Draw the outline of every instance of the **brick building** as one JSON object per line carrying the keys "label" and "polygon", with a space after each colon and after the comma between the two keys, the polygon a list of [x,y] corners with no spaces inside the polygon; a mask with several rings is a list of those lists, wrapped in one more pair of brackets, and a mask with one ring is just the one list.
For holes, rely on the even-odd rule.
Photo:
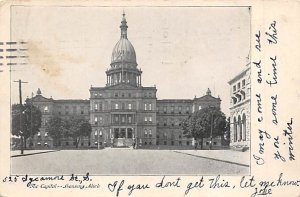
{"label": "brick building", "polygon": [[[112,54],[110,68],[106,71],[107,81],[105,87],[90,87],[90,100],[56,100],[55,99],[42,97],[40,89],[32,100],[35,106],[39,106],[43,114],[43,123],[40,133],[34,137],[33,146],[48,146],[52,146],[51,140],[47,135],[44,130],[45,125],[51,116],[56,115],[66,118],[73,116],[82,116],[89,120],[92,126],[92,132],[89,139],[85,139],[79,146],[89,147],[106,146],[130,146],[135,142],[141,147],[170,146],[183,146],[192,147],[193,143],[192,139],[184,137],[181,127],[182,120],[188,117],[188,115],[204,107],[220,107],[221,99],[213,97],[209,88],[204,96],[192,99],[178,99],[158,100],[156,96],[157,91],[156,87],[146,87],[142,85],[142,71],[138,67],[135,50],[127,37],[127,24],[124,13],[120,26],[121,32],[121,36],[114,48]],[[65,146],[73,146],[72,139],[66,139],[62,145]],[[216,145],[221,145],[221,138],[215,138],[213,142]],[[204,146],[209,144],[205,143]],[[31,102],[29,98],[28,102]]]}

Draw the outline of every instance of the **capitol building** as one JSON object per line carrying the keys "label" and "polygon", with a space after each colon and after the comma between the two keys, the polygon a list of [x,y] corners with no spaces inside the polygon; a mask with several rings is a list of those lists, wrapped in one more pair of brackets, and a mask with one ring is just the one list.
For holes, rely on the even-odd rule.
{"label": "capitol building", "polygon": [[[40,131],[31,139],[27,140],[28,147],[37,148],[49,148],[53,147],[53,140],[45,131],[46,126],[50,118],[54,116],[59,116],[63,118],[80,117],[87,119],[92,126],[92,131],[89,137],[84,138],[78,145],[83,148],[104,147],[108,146],[117,147],[130,147],[135,142],[140,147],[146,148],[171,147],[193,148],[194,139],[185,137],[181,125],[183,120],[196,111],[208,107],[216,107],[220,108],[221,99],[213,96],[209,88],[207,90],[204,96],[191,99],[164,99],[158,100],[156,96],[157,91],[157,87],[147,87],[142,85],[142,71],[138,64],[138,59],[134,48],[128,38],[127,33],[128,28],[125,14],[123,14],[120,27],[121,33],[119,41],[114,46],[111,57],[111,61],[106,72],[106,84],[102,87],[91,86],[89,90],[90,94],[89,100],[74,99],[66,100],[62,100],[51,98],[47,98],[42,95],[42,91],[47,91],[40,88],[32,99],[27,99],[26,102],[31,102],[41,110],[42,114],[42,125]],[[74,143],[72,139],[67,138],[61,140],[61,146],[70,148],[74,147]],[[213,139],[213,146],[222,146],[222,136]],[[209,146],[209,139],[204,139],[203,146]]]}

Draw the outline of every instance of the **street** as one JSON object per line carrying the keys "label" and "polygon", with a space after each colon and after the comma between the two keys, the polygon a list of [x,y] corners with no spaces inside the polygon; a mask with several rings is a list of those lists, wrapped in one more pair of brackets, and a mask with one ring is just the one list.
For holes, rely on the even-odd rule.
{"label": "street", "polygon": [[25,175],[23,174],[38,175],[56,175],[85,174],[88,172],[92,175],[218,175],[247,175],[250,173],[249,160],[249,152],[240,152],[228,150],[216,150],[212,151],[198,150],[144,150],[122,149],[115,149],[109,148],[101,150],[64,150],[48,152],[46,151],[38,151],[22,156],[18,156],[13,150],[11,161],[11,170],[12,174]]}

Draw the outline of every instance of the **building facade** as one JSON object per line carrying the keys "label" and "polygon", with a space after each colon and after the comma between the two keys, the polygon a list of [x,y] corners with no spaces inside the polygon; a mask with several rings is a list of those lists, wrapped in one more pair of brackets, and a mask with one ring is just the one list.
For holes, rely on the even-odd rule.
{"label": "building facade", "polygon": [[248,64],[244,70],[233,78],[233,79],[228,82],[230,86],[230,91],[231,99],[230,106],[231,104],[230,111],[230,119],[231,123],[230,134],[230,146],[235,149],[238,148],[248,149],[250,146],[250,101],[251,97],[250,72],[250,65]]}
{"label": "building facade", "polygon": [[[142,72],[137,63],[135,50],[127,37],[127,22],[124,14],[120,25],[121,33],[120,39],[116,44],[113,50],[109,68],[106,72],[107,82],[104,87],[90,87],[90,100],[56,100],[43,97],[39,89],[36,96],[27,100],[40,108],[43,114],[43,125],[39,134],[34,137],[33,146],[48,146],[52,147],[53,145],[44,128],[50,117],[55,115],[67,118],[74,116],[81,116],[89,120],[92,126],[92,132],[89,138],[83,140],[78,146],[91,147],[103,147],[107,146],[122,147],[132,146],[134,143],[141,147],[174,146],[181,146],[192,147],[193,143],[193,139],[184,137],[181,127],[181,122],[192,113],[206,107],[216,107],[220,108],[221,99],[212,96],[209,88],[204,96],[192,99],[174,99],[158,100],[156,96],[157,91],[156,87],[146,87],[142,85]],[[72,146],[73,142],[69,139],[66,139],[61,146]],[[218,137],[213,140],[214,145],[221,145],[221,141]],[[210,143],[205,143],[204,146],[208,145]]]}

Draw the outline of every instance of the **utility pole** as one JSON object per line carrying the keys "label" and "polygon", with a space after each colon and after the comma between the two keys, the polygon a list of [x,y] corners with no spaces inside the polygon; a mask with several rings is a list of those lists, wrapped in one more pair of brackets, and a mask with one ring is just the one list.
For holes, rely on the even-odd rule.
{"label": "utility pole", "polygon": [[213,114],[212,112],[211,119],[211,128],[210,139],[210,143],[209,150],[212,150],[212,140],[213,136],[212,138],[213,132]]}
{"label": "utility pole", "polygon": [[19,96],[20,102],[19,100],[20,104],[20,130],[19,132],[21,136],[21,154],[25,153],[24,152],[24,134],[23,130],[22,117],[23,110],[22,99],[22,88],[21,84],[23,83],[27,83],[29,82],[25,82],[23,81],[19,80],[17,81],[13,81],[19,83]]}

